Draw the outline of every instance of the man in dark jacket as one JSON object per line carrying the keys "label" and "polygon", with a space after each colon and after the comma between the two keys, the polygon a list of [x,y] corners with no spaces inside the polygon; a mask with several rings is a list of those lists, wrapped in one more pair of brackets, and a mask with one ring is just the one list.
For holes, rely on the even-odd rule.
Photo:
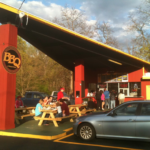
{"label": "man in dark jacket", "polygon": [[112,90],[110,94],[111,107],[112,110],[114,108],[116,104],[115,103],[115,97],[116,95],[114,90]]}
{"label": "man in dark jacket", "polygon": [[99,89],[97,89],[96,94],[97,106],[97,110],[101,109],[101,95]]}

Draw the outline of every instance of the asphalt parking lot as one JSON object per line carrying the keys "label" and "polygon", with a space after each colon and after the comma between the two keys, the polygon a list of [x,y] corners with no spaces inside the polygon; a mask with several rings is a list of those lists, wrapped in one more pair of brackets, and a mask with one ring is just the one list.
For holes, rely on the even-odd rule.
{"label": "asphalt parking lot", "polygon": [[119,149],[126,150],[149,150],[150,148],[150,144],[149,142],[133,141],[120,140],[102,139],[95,139],[94,141],[88,142],[84,142],[77,137],[75,136],[71,133],[65,137],[53,141],[45,140],[41,140],[24,138],[8,137],[4,136],[0,136],[0,150],[40,150],[44,149],[51,150],[84,150],[82,149],[90,150],[94,149],[95,150],[115,150]]}

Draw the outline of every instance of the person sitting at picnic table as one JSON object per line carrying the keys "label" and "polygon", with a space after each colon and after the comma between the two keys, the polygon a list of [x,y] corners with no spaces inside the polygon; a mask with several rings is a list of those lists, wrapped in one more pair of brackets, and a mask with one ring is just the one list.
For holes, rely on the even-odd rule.
{"label": "person sitting at picnic table", "polygon": [[95,103],[94,103],[92,98],[89,98],[88,103],[88,107],[87,105],[88,109],[94,109],[95,107]]}
{"label": "person sitting at picnic table", "polygon": [[61,107],[60,102],[57,102],[56,104],[56,108],[58,113],[56,114],[55,118],[62,117],[62,111]]}
{"label": "person sitting at picnic table", "polygon": [[60,90],[57,95],[57,101],[59,101],[61,99],[65,99],[69,100],[69,98],[68,97],[64,97],[63,91],[64,93],[65,89],[64,88],[60,88]]}
{"label": "person sitting at picnic table", "polygon": [[48,98],[48,104],[51,105],[53,104],[53,99],[52,98],[54,97],[50,96]]}
{"label": "person sitting at picnic table", "polygon": [[65,116],[69,116],[69,110],[68,106],[64,101],[63,99],[60,99],[59,102],[61,104],[62,114],[63,118]]}
{"label": "person sitting at picnic table", "polygon": [[[42,106],[44,102],[43,99],[40,99],[38,104],[36,105],[35,112],[35,116],[37,117],[41,117],[42,115],[41,109],[42,111],[43,107],[44,106]],[[44,125],[48,125],[47,120],[44,120],[43,123]],[[50,115],[46,115],[46,118],[50,117],[48,116]]]}
{"label": "person sitting at picnic table", "polygon": [[43,106],[48,104],[48,97],[47,96],[43,99],[44,103],[43,101]]}
{"label": "person sitting at picnic table", "polygon": [[18,107],[23,106],[23,103],[21,99],[21,96],[18,96],[15,104],[16,108],[20,108]]}

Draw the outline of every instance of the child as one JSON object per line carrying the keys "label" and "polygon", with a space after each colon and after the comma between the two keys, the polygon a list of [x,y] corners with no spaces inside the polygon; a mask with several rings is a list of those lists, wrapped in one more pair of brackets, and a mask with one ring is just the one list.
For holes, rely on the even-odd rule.
{"label": "child", "polygon": [[[43,108],[42,104],[43,106],[43,101],[44,100],[40,99],[38,104],[36,105],[35,112],[35,116],[40,116],[41,117],[42,116],[42,112],[41,111]],[[48,125],[47,120],[44,120],[43,123],[44,125]],[[47,114],[46,117],[47,118],[50,116]]]}
{"label": "child", "polygon": [[58,118],[58,117],[62,117],[62,110],[59,102],[56,103],[56,108],[58,112],[55,117]]}
{"label": "child", "polygon": [[42,116],[42,112],[41,111],[43,108],[42,103],[43,105],[43,101],[44,100],[40,99],[38,104],[36,105],[35,112],[35,116]]}

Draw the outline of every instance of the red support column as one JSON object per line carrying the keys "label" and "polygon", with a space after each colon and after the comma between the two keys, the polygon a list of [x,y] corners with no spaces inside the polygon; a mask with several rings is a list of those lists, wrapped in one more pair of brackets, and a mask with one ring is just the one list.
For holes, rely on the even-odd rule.
{"label": "red support column", "polygon": [[0,28],[0,130],[4,130],[11,129],[15,127],[14,121],[15,111],[15,103],[16,85],[16,74],[11,74],[6,71],[3,66],[2,61],[2,54],[5,48],[9,46],[17,47],[17,28],[14,26],[10,24],[5,24],[7,25],[1,25]]}
{"label": "red support column", "polygon": [[81,87],[81,82],[84,81],[84,64],[83,60],[79,60],[75,62],[75,95],[74,93],[75,97],[75,104],[81,104],[82,102],[82,92],[81,94],[82,90],[81,92],[82,85]]}

